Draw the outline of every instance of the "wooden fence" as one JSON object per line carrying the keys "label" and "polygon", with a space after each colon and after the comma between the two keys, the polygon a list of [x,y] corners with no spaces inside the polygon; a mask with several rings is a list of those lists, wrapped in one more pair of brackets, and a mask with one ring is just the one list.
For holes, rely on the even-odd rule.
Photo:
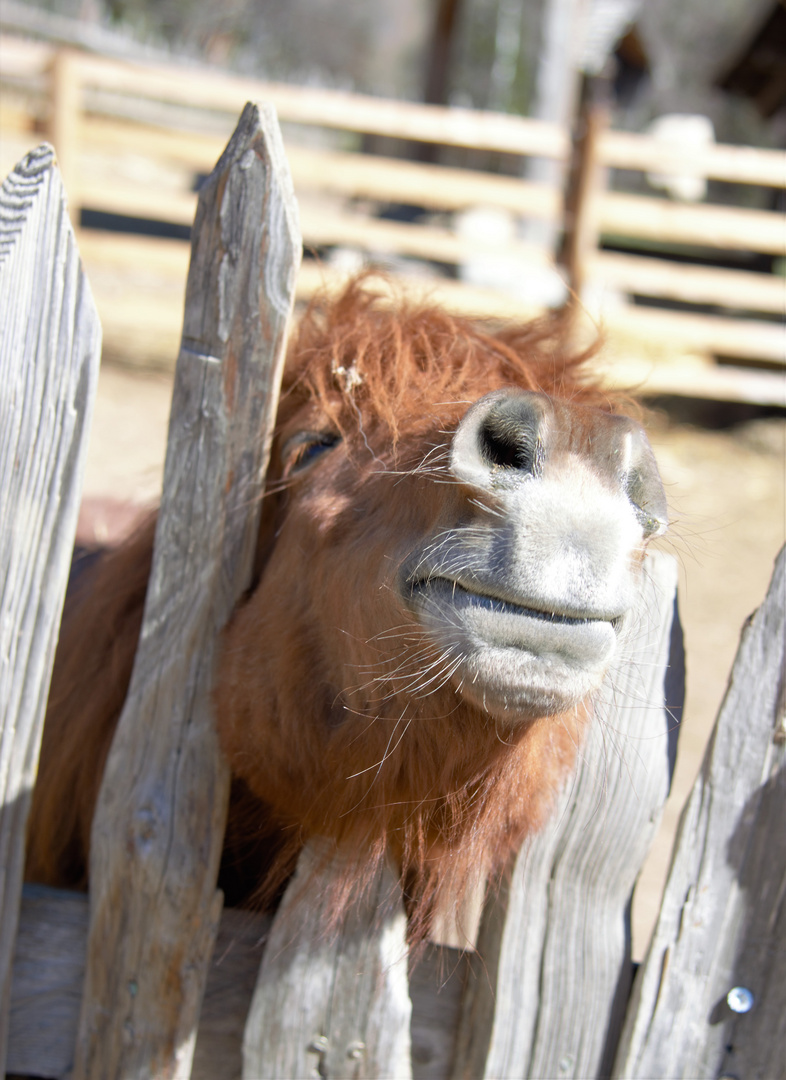
{"label": "wooden fence", "polygon": [[[786,153],[720,144],[687,150],[662,139],[605,129],[575,141],[559,127],[525,118],[383,100],[333,91],[267,84],[201,69],[122,62],[9,37],[0,41],[0,73],[6,170],[41,129],[56,146],[75,221],[109,213],[187,228],[193,218],[198,180],[209,172],[245,99],[272,101],[282,121],[307,251],[316,249],[322,261],[304,260],[296,294],[306,298],[322,280],[337,281],[363,260],[380,262],[407,276],[411,289],[428,289],[441,303],[476,314],[525,316],[567,297],[567,285],[579,293],[592,319],[601,318],[616,353],[609,376],[621,382],[642,383],[647,392],[664,391],[785,404],[784,337],[786,230],[772,199],[786,186]],[[102,315],[106,353],[135,358],[142,363],[170,364],[177,347],[188,251],[186,242],[82,228],[79,242]],[[652,172],[686,174],[752,187],[772,201],[773,209],[682,203],[638,192],[611,190],[610,178]],[[370,137],[437,143],[454,153],[517,159],[516,176],[360,152]],[[569,205],[566,219],[562,191],[521,179],[521,158],[535,155],[567,164],[576,157],[583,175],[581,206]],[[564,267],[555,264],[554,243],[566,223],[570,234],[578,223],[581,241]],[[740,259],[736,269],[686,263],[725,258]],[[394,220],[408,207],[420,209],[414,221]]]}
{"label": "wooden fence", "polygon": [[[769,596],[747,627],[704,765],[682,819],[661,913],[645,960],[634,981],[630,954],[629,897],[668,793],[680,709],[682,661],[673,560],[649,554],[633,662],[612,673],[578,766],[549,827],[521,852],[509,881],[484,902],[476,954],[433,945],[422,963],[408,972],[403,903],[394,873],[383,870],[374,895],[335,939],[324,939],[319,892],[304,897],[302,882],[324,850],[308,847],[273,921],[222,908],[215,884],[228,793],[210,716],[209,674],[216,633],[247,583],[258,503],[300,250],[295,203],[273,111],[250,105],[199,196],[151,585],[131,687],[107,766],[94,829],[90,899],[33,888],[20,899],[21,852],[56,626],[65,585],[99,345],[88,285],[81,276],[52,152],[44,147],[23,161],[3,186],[0,209],[0,455],[3,506],[0,682],[3,906],[0,947],[8,1073],[42,1077],[392,1077],[783,1077],[786,1022],[786,893],[784,676],[786,553],[780,554]],[[323,873],[341,872],[338,852]]]}

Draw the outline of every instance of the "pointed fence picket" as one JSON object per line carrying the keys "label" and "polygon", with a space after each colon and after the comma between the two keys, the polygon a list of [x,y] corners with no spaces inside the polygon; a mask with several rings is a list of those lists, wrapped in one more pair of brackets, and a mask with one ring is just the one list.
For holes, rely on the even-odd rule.
{"label": "pointed fence picket", "polygon": [[[215,636],[246,585],[300,247],[295,203],[273,111],[249,105],[199,199],[152,583],[134,676],[108,767],[95,824],[91,898],[28,887],[18,911],[24,825],[75,518],[98,351],[98,330],[79,269],[52,152],[42,148],[13,173],[0,196],[0,491],[2,501],[0,655],[3,894],[0,971],[10,989],[7,1073],[42,1077],[349,1078],[656,1077],[736,1075],[782,1077],[786,1006],[784,691],[784,553],[765,603],[747,628],[701,775],[685,810],[660,917],[646,960],[634,980],[630,953],[629,898],[668,793],[681,706],[683,663],[674,563],[661,553],[648,555],[631,663],[612,672],[592,730],[550,825],[521,852],[510,877],[486,898],[476,954],[435,945],[408,971],[403,903],[395,875],[384,869],[372,894],[334,940],[321,933],[320,896],[302,897],[315,858],[323,874],[340,873],[340,858],[310,844],[274,919],[222,909],[215,881],[226,807],[227,775],[216,751],[209,704],[209,674]],[[163,707],[168,724],[153,724],[143,757],[140,718]]]}
{"label": "pointed fence picket", "polygon": [[0,797],[0,1063],[5,1054],[12,961],[22,885],[25,830],[37,765],[45,707],[76,528],[86,450],[100,355],[100,325],[78,256],[61,183],[50,147],[29,154],[3,183],[0,194]]}

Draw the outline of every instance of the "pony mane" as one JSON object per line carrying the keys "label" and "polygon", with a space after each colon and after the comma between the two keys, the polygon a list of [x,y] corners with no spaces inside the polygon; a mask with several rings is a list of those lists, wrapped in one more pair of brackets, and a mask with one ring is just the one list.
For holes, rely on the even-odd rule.
{"label": "pony mane", "polygon": [[428,301],[415,301],[399,295],[394,284],[380,274],[369,271],[352,280],[336,299],[318,293],[312,300],[293,334],[283,380],[278,425],[284,424],[306,396],[334,422],[342,434],[347,434],[347,418],[362,412],[364,424],[382,424],[390,433],[394,449],[399,437],[401,416],[409,423],[437,400],[470,404],[494,386],[510,385],[610,411],[637,411],[628,395],[603,389],[587,370],[601,345],[600,339],[583,349],[572,348],[570,320],[564,311],[551,312],[535,320],[513,324],[455,316]]}

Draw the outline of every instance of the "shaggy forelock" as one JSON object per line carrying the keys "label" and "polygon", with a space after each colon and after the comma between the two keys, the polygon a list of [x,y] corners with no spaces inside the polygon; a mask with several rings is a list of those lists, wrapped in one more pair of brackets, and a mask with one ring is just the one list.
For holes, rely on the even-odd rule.
{"label": "shaggy forelock", "polygon": [[315,404],[345,435],[362,415],[364,425],[383,424],[394,446],[404,428],[435,404],[468,404],[494,388],[510,385],[613,411],[631,406],[628,398],[606,392],[590,382],[584,368],[597,349],[569,350],[569,321],[560,313],[553,313],[538,320],[502,326],[453,315],[436,306],[397,297],[390,283],[367,274],[351,282],[337,300],[320,295],[311,302],[292,338],[282,389],[279,424],[283,426],[306,401]]}

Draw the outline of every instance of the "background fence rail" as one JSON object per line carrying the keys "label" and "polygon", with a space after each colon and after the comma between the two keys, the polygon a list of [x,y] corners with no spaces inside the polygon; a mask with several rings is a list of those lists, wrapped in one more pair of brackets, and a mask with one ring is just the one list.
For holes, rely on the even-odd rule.
{"label": "background fence rail", "polygon": [[[8,133],[6,154],[17,154],[37,124],[49,132],[58,151],[75,215],[92,224],[83,249],[101,308],[108,354],[120,354],[141,303],[150,333],[134,335],[136,359],[166,365],[176,349],[187,255],[184,242],[113,233],[110,242],[95,229],[97,215],[121,215],[185,229],[193,217],[198,179],[208,173],[231,129],[231,121],[248,98],[270,100],[278,109],[301,207],[304,243],[320,255],[320,264],[306,260],[297,283],[298,297],[305,298],[323,281],[338,283],[365,258],[408,275],[408,288],[428,289],[451,308],[483,315],[529,314],[565,298],[576,285],[592,319],[601,318],[617,351],[609,373],[614,380],[643,383],[645,389],[784,403],[784,267],[786,235],[775,195],[786,187],[786,153],[749,147],[716,145],[686,150],[660,138],[610,130],[598,131],[594,152],[594,232],[583,253],[582,268],[560,269],[548,242],[526,242],[526,222],[546,221],[557,235],[565,221],[561,191],[520,178],[520,164],[509,165],[515,175],[498,175],[478,167],[479,153],[503,153],[510,164],[530,154],[568,164],[573,148],[565,130],[526,118],[406,103],[236,78],[213,70],[123,62],[6,37],[0,50],[0,77],[7,89],[0,119]],[[677,203],[661,195],[642,194],[641,174],[672,171],[754,188],[759,207]],[[438,143],[476,166],[429,165],[361,152],[370,137]],[[619,176],[635,177],[634,190],[620,190]],[[419,208],[413,220],[401,220],[408,208]]]}

